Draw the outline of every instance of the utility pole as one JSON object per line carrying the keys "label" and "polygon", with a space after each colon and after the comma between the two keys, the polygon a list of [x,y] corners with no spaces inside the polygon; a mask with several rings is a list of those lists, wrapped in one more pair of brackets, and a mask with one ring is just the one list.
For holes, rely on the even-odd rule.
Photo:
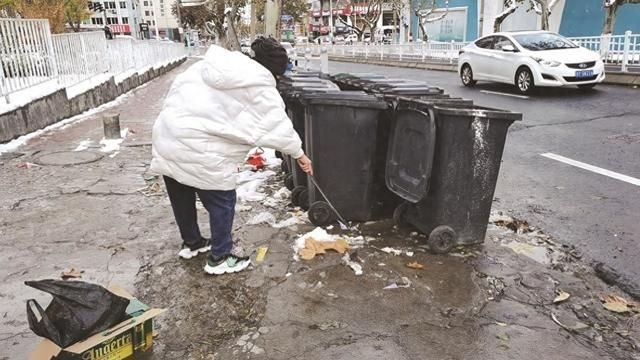
{"label": "utility pole", "polygon": [[281,0],[266,0],[265,7],[265,36],[274,38],[280,40],[281,36],[280,31],[281,5]]}
{"label": "utility pole", "polygon": [[158,0],[151,0],[152,8],[153,20],[155,24],[154,26],[155,30],[155,35],[156,41],[159,41],[159,33],[158,26],[159,28],[159,23],[157,19],[156,10],[156,3],[153,1],[160,1]]}
{"label": "utility pole", "polygon": [[181,0],[177,0],[176,4],[178,25],[178,39],[182,44],[182,34],[180,31],[181,28],[183,32],[184,30],[182,23],[181,14]]}
{"label": "utility pole", "polygon": [[257,19],[257,15],[256,2],[255,0],[251,0],[251,11],[250,34],[250,38],[252,42],[254,41],[256,37]]}
{"label": "utility pole", "polygon": [[329,9],[330,13],[329,18],[329,38],[332,43],[333,43],[334,37],[334,28],[333,11],[333,7],[332,0],[329,0]]}

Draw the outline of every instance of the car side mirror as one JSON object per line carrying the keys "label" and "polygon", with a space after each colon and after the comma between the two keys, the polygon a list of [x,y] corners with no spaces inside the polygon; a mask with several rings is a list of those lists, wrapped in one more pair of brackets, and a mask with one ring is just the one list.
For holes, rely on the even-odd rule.
{"label": "car side mirror", "polygon": [[507,52],[517,52],[515,48],[513,47],[515,46],[510,45],[506,45],[502,47],[502,51]]}

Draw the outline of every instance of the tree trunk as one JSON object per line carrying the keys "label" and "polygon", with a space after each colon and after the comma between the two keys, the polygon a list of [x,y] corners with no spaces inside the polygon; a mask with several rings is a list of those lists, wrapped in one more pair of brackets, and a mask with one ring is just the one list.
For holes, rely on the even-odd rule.
{"label": "tree trunk", "polygon": [[544,7],[541,16],[541,30],[549,31],[549,16],[550,15],[547,7]]}
{"label": "tree trunk", "polygon": [[423,20],[419,20],[419,23],[420,29],[422,33],[422,40],[426,42],[428,41],[428,36],[423,22],[421,21]]}
{"label": "tree trunk", "polygon": [[618,8],[618,4],[616,3],[606,8],[605,9],[605,21],[603,30],[603,34],[613,34],[614,30],[617,12]]}

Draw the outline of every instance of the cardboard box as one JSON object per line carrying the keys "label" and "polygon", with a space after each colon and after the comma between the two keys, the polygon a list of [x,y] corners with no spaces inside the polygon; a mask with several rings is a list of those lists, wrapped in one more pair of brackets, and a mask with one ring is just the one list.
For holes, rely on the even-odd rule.
{"label": "cardboard box", "polygon": [[[48,339],[43,339],[31,355],[30,360],[122,360],[135,359],[151,349],[153,345],[153,318],[167,310],[165,309],[148,309],[139,315],[118,324],[109,329],[63,349]],[[132,295],[119,286],[113,286],[108,289],[115,294],[130,299],[134,299]]]}

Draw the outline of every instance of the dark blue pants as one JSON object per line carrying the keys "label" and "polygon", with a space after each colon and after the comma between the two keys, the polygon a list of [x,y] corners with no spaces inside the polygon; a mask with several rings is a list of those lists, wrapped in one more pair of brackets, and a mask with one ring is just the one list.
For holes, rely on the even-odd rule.
{"label": "dark blue pants", "polygon": [[176,222],[178,226],[183,240],[186,245],[193,245],[199,243],[202,238],[197,220],[196,201],[196,193],[209,214],[212,239],[211,244],[211,256],[215,259],[219,259],[230,254],[233,246],[232,235],[232,229],[235,212],[236,190],[227,191],[203,190],[182,184],[171,178],[164,175],[164,179]]}

